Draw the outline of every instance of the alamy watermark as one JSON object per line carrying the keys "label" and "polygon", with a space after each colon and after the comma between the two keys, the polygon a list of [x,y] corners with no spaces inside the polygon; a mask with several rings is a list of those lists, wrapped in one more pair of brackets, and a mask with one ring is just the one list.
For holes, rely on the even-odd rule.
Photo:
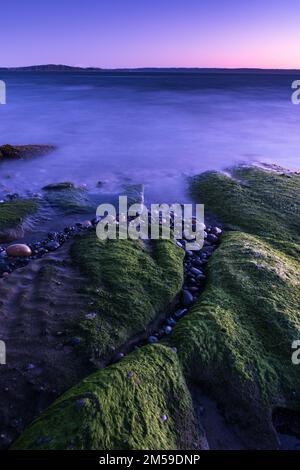
{"label": "alamy watermark", "polygon": [[294,351],[291,358],[294,365],[299,365],[300,363],[300,340],[294,340],[292,343],[292,350],[294,350]]}
{"label": "alamy watermark", "polygon": [[6,346],[4,341],[0,340],[0,365],[5,365],[6,363]]}
{"label": "alamy watermark", "polygon": [[292,82],[291,89],[296,90],[292,93],[291,100],[294,105],[299,105],[300,103],[300,80],[296,80]]}
{"label": "alamy watermark", "polygon": [[199,250],[203,247],[205,234],[204,215],[204,205],[200,204],[151,204],[150,210],[142,203],[136,203],[128,207],[128,203],[127,196],[119,196],[119,207],[117,208],[111,204],[102,204],[98,206],[96,214],[99,220],[96,230],[97,236],[100,240],[112,239],[153,240],[161,239],[166,240],[170,239],[179,240],[186,239],[186,250]]}
{"label": "alamy watermark", "polygon": [[4,81],[0,80],[0,105],[2,105],[6,104],[6,85]]}

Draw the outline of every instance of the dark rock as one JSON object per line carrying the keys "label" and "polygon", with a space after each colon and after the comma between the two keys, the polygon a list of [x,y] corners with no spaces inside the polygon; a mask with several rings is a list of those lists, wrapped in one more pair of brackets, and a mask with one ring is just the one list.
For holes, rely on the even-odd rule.
{"label": "dark rock", "polygon": [[182,304],[186,307],[190,306],[193,302],[193,295],[187,290],[183,290],[182,295]]}
{"label": "dark rock", "polygon": [[171,326],[172,327],[176,325],[176,321],[172,318],[171,317],[166,320],[167,325]]}
{"label": "dark rock", "polygon": [[91,222],[93,225],[97,225],[101,220],[101,217],[99,216],[97,216],[91,220]]}
{"label": "dark rock", "polygon": [[190,257],[194,257],[192,256],[194,255],[192,251],[186,250],[186,255]]}
{"label": "dark rock", "polygon": [[0,159],[10,159],[8,160],[19,159],[25,157],[31,157],[36,155],[49,153],[55,149],[55,147],[51,145],[22,145],[12,146],[8,144],[0,146]]}
{"label": "dark rock", "polygon": [[212,243],[216,243],[218,241],[218,237],[217,236],[213,234],[209,234],[207,237],[207,241],[211,242]]}
{"label": "dark rock", "polygon": [[48,233],[48,238],[51,240],[56,240],[58,238],[59,234],[58,232],[53,231]]}
{"label": "dark rock", "polygon": [[74,346],[79,345],[81,342],[81,338],[77,337],[75,337],[71,339],[71,344]]}
{"label": "dark rock", "polygon": [[218,227],[213,227],[211,231],[214,235],[219,236],[222,234],[222,229],[221,229]]}
{"label": "dark rock", "polygon": [[202,271],[198,269],[193,267],[192,269],[191,267],[191,273],[192,273],[197,276],[202,275],[203,275],[203,272]]}
{"label": "dark rock", "polygon": [[172,327],[170,326],[166,326],[164,329],[165,334],[169,335],[169,333],[170,335],[172,331]]}
{"label": "dark rock", "polygon": [[124,353],[120,352],[116,354],[113,360],[113,362],[118,362],[124,358]]}
{"label": "dark rock", "polygon": [[50,241],[46,244],[46,248],[50,251],[54,251],[60,247],[60,244],[56,241]]}
{"label": "dark rock", "polygon": [[203,273],[199,275],[196,277],[196,279],[197,283],[201,283],[205,281],[206,277]]}
{"label": "dark rock", "polygon": [[56,183],[47,185],[42,188],[44,190],[48,191],[55,190],[59,190],[72,189],[75,187],[73,183],[71,182],[63,182],[59,183]]}
{"label": "dark rock", "polygon": [[152,335],[153,336],[149,336],[148,339],[148,343],[151,344],[156,343],[158,342],[158,338],[156,336]]}

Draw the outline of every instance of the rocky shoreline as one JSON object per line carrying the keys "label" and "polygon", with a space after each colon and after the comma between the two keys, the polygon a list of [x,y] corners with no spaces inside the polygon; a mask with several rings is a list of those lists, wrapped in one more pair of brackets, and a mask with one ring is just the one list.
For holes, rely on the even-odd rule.
{"label": "rocky shoreline", "polygon": [[[3,404],[7,399],[22,415],[22,406],[28,408],[22,420],[14,426],[14,411],[6,411],[2,418],[1,447],[6,449],[14,440],[13,449],[168,449],[249,448],[269,449],[298,444],[300,437],[300,405],[298,368],[290,363],[291,343],[300,333],[299,306],[300,239],[299,175],[255,167],[240,166],[223,173],[208,172],[190,180],[190,189],[195,202],[204,203],[208,212],[221,221],[220,225],[206,225],[204,248],[191,252],[185,248],[186,240],[153,242],[149,245],[139,241],[98,241],[94,233],[100,218],[82,218],[82,213],[88,214],[92,203],[87,192],[70,185],[51,185],[37,201],[40,207],[48,197],[52,207],[64,210],[64,200],[68,205],[68,217],[77,214],[77,218],[62,229],[49,231],[38,241],[17,239],[9,244],[1,242],[0,261],[3,321],[8,318],[14,279],[21,279],[21,291],[16,295],[32,308],[31,317],[46,324],[45,348],[38,355],[38,345],[33,350],[30,344],[40,337],[41,332],[33,328],[24,339],[14,336],[15,327],[1,333],[9,347],[18,341],[18,353],[14,353],[13,366],[7,368],[8,389],[1,397]],[[64,291],[62,283],[68,282],[73,297],[78,296],[77,307],[65,300],[67,317],[62,304],[57,305],[47,298],[48,305],[28,303],[25,292],[29,272],[34,272],[36,266],[43,266],[33,277],[38,284],[42,272],[43,284],[61,296]],[[0,231],[9,224],[14,229],[37,209],[20,207],[25,201],[17,195],[9,195],[0,206]],[[35,388],[40,408],[30,401],[31,387]],[[57,390],[49,395],[47,379],[57,383]],[[71,374],[63,364],[63,351],[67,352],[69,370],[78,369]],[[26,392],[26,404],[21,400],[22,386]],[[10,312],[12,325],[18,323]],[[52,363],[54,351],[56,355],[56,366]],[[21,328],[27,330],[25,317]],[[57,380],[52,374],[57,366]],[[9,204],[10,219],[5,213]],[[23,349],[24,361],[18,356]],[[66,268],[70,277],[63,276]],[[52,322],[56,316],[61,323]]]}

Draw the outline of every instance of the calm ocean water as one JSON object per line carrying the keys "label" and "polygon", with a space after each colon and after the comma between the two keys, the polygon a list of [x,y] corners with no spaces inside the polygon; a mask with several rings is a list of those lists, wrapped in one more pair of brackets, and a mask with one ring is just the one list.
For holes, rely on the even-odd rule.
{"label": "calm ocean water", "polygon": [[186,176],[210,169],[222,169],[235,163],[256,161],[273,162],[295,169],[300,168],[300,106],[291,105],[291,82],[300,77],[289,75],[217,74],[154,74],[44,73],[0,73],[0,79],[5,80],[7,87],[7,105],[0,107],[0,144],[48,143],[58,145],[56,153],[29,161],[1,164],[1,184],[10,190],[21,192],[29,189],[38,191],[46,183],[69,180],[94,186],[99,180],[107,182],[107,187],[111,189],[125,182],[145,183],[146,199],[153,201],[180,202],[188,200],[186,189]]}

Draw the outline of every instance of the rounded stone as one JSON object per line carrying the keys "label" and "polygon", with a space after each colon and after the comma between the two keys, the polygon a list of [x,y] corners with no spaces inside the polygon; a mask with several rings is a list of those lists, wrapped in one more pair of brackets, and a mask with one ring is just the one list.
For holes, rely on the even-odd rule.
{"label": "rounded stone", "polygon": [[32,254],[32,252],[29,246],[25,244],[14,244],[7,247],[6,250],[8,256],[18,257],[22,257],[31,256]]}
{"label": "rounded stone", "polygon": [[211,235],[210,233],[207,237],[207,240],[212,243],[216,243],[218,241],[218,237],[215,235],[211,233]]}
{"label": "rounded stone", "polygon": [[188,290],[184,290],[182,296],[182,304],[186,307],[190,306],[193,302],[193,300],[194,300],[192,295]]}
{"label": "rounded stone", "polygon": [[87,220],[86,220],[82,222],[81,225],[82,228],[91,228],[92,226],[93,225],[91,221]]}
{"label": "rounded stone", "polygon": [[156,336],[152,335],[153,336],[149,336],[148,339],[148,343],[151,344],[156,343],[158,342],[158,338]]}
{"label": "rounded stone", "polygon": [[213,227],[211,231],[214,235],[218,236],[222,234],[222,229],[221,229],[218,227]]}
{"label": "rounded stone", "polygon": [[181,309],[177,310],[174,314],[174,317],[177,319],[179,319],[183,317],[187,312],[187,309]]}
{"label": "rounded stone", "polygon": [[166,320],[167,325],[172,327],[176,325],[176,321],[172,318],[171,317]]}
{"label": "rounded stone", "polygon": [[46,248],[50,251],[54,251],[60,247],[60,244],[56,241],[52,240],[54,241],[50,241],[46,244]]}

